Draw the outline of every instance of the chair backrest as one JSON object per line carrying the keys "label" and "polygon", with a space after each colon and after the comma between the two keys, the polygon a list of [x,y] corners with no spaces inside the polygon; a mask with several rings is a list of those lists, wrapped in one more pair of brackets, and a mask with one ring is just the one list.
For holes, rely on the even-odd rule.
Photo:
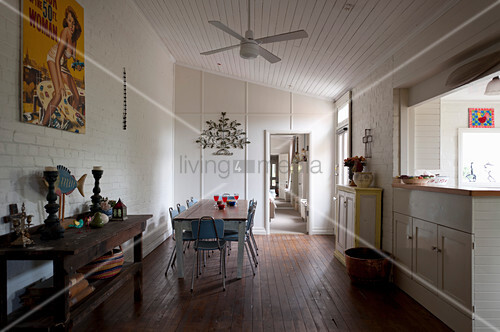
{"label": "chair backrest", "polygon": [[205,216],[200,218],[199,220],[193,220],[191,223],[193,236],[196,240],[196,248],[200,240],[205,241],[210,240],[217,241],[220,250],[220,240],[224,235],[224,220],[220,219],[215,219],[209,216]]}
{"label": "chair backrest", "polygon": [[195,202],[188,200],[186,200],[187,208],[189,208],[195,204]]}
{"label": "chair backrest", "polygon": [[198,200],[192,197],[191,198],[191,202],[195,203],[194,204],[198,202]]}
{"label": "chair backrest", "polygon": [[177,209],[179,213],[181,213],[186,210],[186,207],[182,205],[178,204],[177,205]]}
{"label": "chair backrest", "polygon": [[257,201],[254,201],[254,203],[252,207],[252,211],[250,215],[249,216],[247,226],[247,230],[253,228],[254,223],[254,219],[255,213],[257,206]]}
{"label": "chair backrest", "polygon": [[169,211],[172,227],[172,232],[174,229],[174,218],[179,214],[178,211],[174,210],[171,206],[169,209]]}
{"label": "chair backrest", "polygon": [[248,232],[253,226],[253,222],[255,214],[255,210],[253,207],[250,212],[249,210],[246,226],[246,231]]}

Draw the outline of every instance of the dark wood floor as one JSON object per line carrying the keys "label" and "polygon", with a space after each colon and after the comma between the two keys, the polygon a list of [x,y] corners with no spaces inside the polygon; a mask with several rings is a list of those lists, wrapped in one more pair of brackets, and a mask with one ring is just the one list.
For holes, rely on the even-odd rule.
{"label": "dark wood floor", "polygon": [[205,268],[201,277],[195,281],[194,294],[190,292],[192,253],[186,253],[186,280],[178,279],[170,269],[168,277],[164,276],[168,257],[174,243],[169,239],[144,259],[144,301],[134,305],[132,281],[125,286],[88,316],[86,322],[77,327],[76,331],[98,330],[103,331],[208,331],[212,330],[253,331],[348,331],[435,331],[448,330],[445,325],[404,293],[394,287],[374,289],[359,288],[351,285],[343,265],[333,258],[334,238],[330,236],[284,235],[256,236],[259,247],[259,265],[256,276],[252,276],[251,270],[245,257],[244,274],[241,280],[236,280],[236,249],[228,260],[228,275],[226,291],[222,292],[222,285],[218,269],[218,254],[208,260],[210,267]]}

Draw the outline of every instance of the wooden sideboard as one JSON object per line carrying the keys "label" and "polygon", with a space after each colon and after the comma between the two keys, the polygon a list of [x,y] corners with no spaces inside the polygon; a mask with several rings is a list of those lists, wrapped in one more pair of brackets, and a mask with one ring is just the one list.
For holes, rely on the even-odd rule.
{"label": "wooden sideboard", "polygon": [[[42,241],[37,233],[32,235],[35,245],[25,248],[14,248],[7,245],[8,234],[0,237],[0,324],[2,328],[49,328],[53,327],[64,330],[70,329],[84,319],[86,315],[102,303],[127,281],[134,278],[134,298],[136,302],[142,300],[142,233],[145,229],[147,220],[153,215],[130,215],[126,221],[111,221],[102,228],[94,229],[71,229],[66,230],[62,239],[47,241]],[[26,316],[22,309],[7,316],[7,260],[48,260],[53,261],[53,288],[56,295],[53,299],[50,311],[42,309],[20,320],[20,317]],[[67,286],[69,282],[69,276],[75,273],[77,269],[133,238],[134,240],[134,262],[125,264],[121,272],[113,278],[92,282],[95,288],[94,292],[73,307],[69,307],[69,294]]]}

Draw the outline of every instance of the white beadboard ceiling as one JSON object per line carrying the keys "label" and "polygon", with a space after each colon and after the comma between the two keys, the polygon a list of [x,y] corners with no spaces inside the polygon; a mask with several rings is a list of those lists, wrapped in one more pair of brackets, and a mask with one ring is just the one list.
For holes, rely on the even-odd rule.
{"label": "white beadboard ceiling", "polygon": [[238,40],[209,24],[208,20],[218,20],[243,36],[247,28],[247,0],[133,0],[174,57],[177,63],[246,80],[306,94],[334,99],[353,87],[400,48],[412,37],[431,23],[457,2],[455,0],[251,0],[251,28],[256,38],[303,29],[310,35],[306,39],[262,45],[281,59],[281,63],[271,64],[261,57],[253,60],[242,59],[239,55],[239,48],[212,55],[204,56],[200,52],[237,44]]}

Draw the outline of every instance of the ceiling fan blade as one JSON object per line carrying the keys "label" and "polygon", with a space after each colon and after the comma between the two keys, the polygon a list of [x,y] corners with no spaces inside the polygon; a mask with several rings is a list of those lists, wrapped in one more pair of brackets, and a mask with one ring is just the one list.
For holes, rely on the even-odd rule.
{"label": "ceiling fan blade", "polygon": [[281,59],[272,53],[260,46],[259,47],[259,55],[260,55],[264,58],[271,63],[275,63],[281,61]]}
{"label": "ceiling fan blade", "polygon": [[232,49],[240,46],[240,44],[235,44],[237,45],[234,45],[217,49],[200,53],[202,55],[209,55],[224,51]]}
{"label": "ceiling fan blade", "polygon": [[259,44],[263,44],[282,41],[292,40],[296,39],[307,38],[308,36],[307,32],[304,30],[299,30],[291,32],[270,36],[261,38],[254,40]]}
{"label": "ceiling fan blade", "polygon": [[219,21],[208,21],[208,23],[209,23],[223,31],[231,35],[241,41],[245,40],[244,39],[244,37],[239,34],[228,27]]}

